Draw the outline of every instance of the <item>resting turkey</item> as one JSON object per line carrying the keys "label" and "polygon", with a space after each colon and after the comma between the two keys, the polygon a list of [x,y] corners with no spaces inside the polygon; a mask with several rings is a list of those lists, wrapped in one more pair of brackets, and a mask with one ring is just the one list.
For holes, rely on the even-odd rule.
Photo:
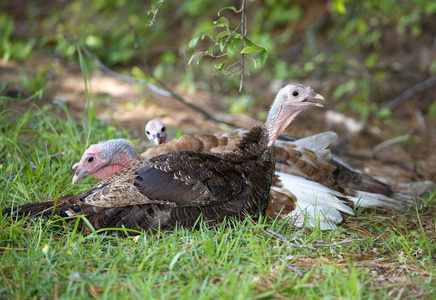
{"label": "resting turkey", "polygon": [[[354,206],[367,207],[378,207],[396,211],[410,208],[414,200],[412,196],[399,192],[394,191],[391,187],[373,178],[354,169],[337,157],[331,155],[327,147],[338,138],[334,132],[324,132],[300,140],[287,136],[279,136],[275,144],[276,150],[276,179],[273,185],[267,210],[267,214],[274,218],[279,211],[281,218],[287,218],[300,228],[305,222],[312,226],[319,226],[323,229],[334,229],[342,220],[339,210],[352,215],[353,211],[343,203],[352,202]],[[225,133],[212,135],[202,134],[191,136],[185,136],[181,139],[151,148],[138,157],[140,159],[146,159],[153,156],[174,151],[180,149],[219,153],[232,150],[248,129],[236,129]],[[291,205],[294,199],[296,202],[296,206]]]}
{"label": "resting turkey", "polygon": [[[292,84],[280,90],[272,106],[265,126],[256,126],[243,137],[234,150],[216,154],[191,151],[179,151],[158,156],[142,161],[135,161],[127,167],[120,166],[118,161],[113,165],[101,166],[104,171],[97,176],[102,178],[111,172],[115,171],[92,188],[79,195],[61,197],[56,201],[23,205],[15,209],[4,210],[3,213],[27,214],[32,216],[57,214],[64,217],[68,216],[85,215],[94,228],[123,227],[138,230],[166,230],[178,224],[183,226],[192,227],[201,215],[213,223],[221,222],[225,218],[230,216],[243,217],[247,214],[255,219],[264,212],[268,202],[268,197],[274,172],[275,158],[273,145],[277,137],[299,112],[310,106],[323,106],[317,102],[324,99],[308,87]],[[94,156],[90,153],[85,153],[80,163],[75,166],[74,182],[86,175],[97,175],[86,170],[81,163],[91,163],[106,159],[110,164],[113,158],[107,149]]]}

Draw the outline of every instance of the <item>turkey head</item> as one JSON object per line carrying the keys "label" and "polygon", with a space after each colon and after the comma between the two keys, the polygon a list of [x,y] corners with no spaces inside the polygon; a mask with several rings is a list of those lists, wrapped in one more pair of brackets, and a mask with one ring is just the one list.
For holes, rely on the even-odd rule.
{"label": "turkey head", "polygon": [[129,166],[136,162],[136,154],[132,145],[127,140],[121,139],[117,139],[111,140],[105,142],[92,145],[86,150],[79,162],[73,165],[73,170],[75,170],[75,174],[73,178],[73,184],[88,175],[90,175],[98,179],[103,179],[115,172],[127,166]]}
{"label": "turkey head", "polygon": [[164,124],[161,120],[157,119],[152,119],[154,120],[151,120],[146,124],[145,131],[147,138],[151,141],[156,145],[159,145],[168,141],[168,137],[166,131],[165,125]]}

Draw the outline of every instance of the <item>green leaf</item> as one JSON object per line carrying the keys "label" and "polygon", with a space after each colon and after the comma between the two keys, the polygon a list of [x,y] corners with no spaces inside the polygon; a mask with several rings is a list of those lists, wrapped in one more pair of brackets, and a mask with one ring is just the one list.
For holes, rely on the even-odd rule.
{"label": "green leaf", "polygon": [[436,57],[431,63],[429,69],[429,73],[432,74],[436,74]]}
{"label": "green leaf", "polygon": [[142,70],[135,66],[136,67],[133,67],[131,71],[135,78],[143,80],[154,84],[155,82],[155,80],[151,77],[143,72]]}
{"label": "green leaf", "polygon": [[136,78],[141,79],[145,79],[147,77],[143,72],[142,70],[135,66],[135,67],[132,68],[131,72],[135,77]]}
{"label": "green leaf", "polygon": [[228,38],[224,40],[228,40],[229,38],[229,31],[225,30],[224,30],[220,32],[215,36],[214,40],[215,39],[216,40],[220,40],[226,37]]}
{"label": "green leaf", "polygon": [[215,31],[219,26],[215,24],[213,25],[211,25],[206,31],[202,33],[203,37],[204,35],[208,36],[213,39],[213,35]]}
{"label": "green leaf", "polygon": [[345,4],[346,0],[334,0],[333,3],[333,7],[335,11],[341,14],[345,14],[346,12]]}
{"label": "green leaf", "polygon": [[432,14],[436,13],[436,2],[432,1],[428,1],[430,2],[427,2],[424,9],[425,9],[425,13],[428,15],[432,15]]}
{"label": "green leaf", "polygon": [[221,62],[223,63],[218,63],[214,65],[215,69],[220,70],[220,72],[223,68],[225,64],[225,62]]}
{"label": "green leaf", "polygon": [[429,107],[429,113],[432,118],[436,119],[436,102],[433,102]]}
{"label": "green leaf", "polygon": [[239,38],[235,38],[228,44],[227,49],[227,55],[229,59],[232,59],[234,55],[238,50],[241,46],[241,39]]}
{"label": "green leaf", "polygon": [[103,41],[100,37],[92,35],[89,35],[85,40],[85,45],[92,48],[98,48],[103,46]]}
{"label": "green leaf", "polygon": [[377,53],[375,52],[371,54],[365,61],[365,66],[368,68],[370,68],[374,66],[377,61],[379,57]]}
{"label": "green leaf", "polygon": [[246,46],[251,46],[255,45],[253,41],[246,37],[244,37],[244,42]]}
{"label": "green leaf", "polygon": [[193,52],[195,47],[197,44],[200,37],[199,35],[197,36],[196,36],[190,40],[188,45],[191,52]]}
{"label": "green leaf", "polygon": [[227,29],[229,27],[229,23],[228,19],[224,17],[220,17],[220,19],[214,23],[221,24],[219,23],[223,24]]}
{"label": "green leaf", "polygon": [[339,100],[342,96],[355,90],[356,86],[356,82],[354,80],[350,80],[342,84],[336,88],[332,95],[332,98],[335,100]]}
{"label": "green leaf", "polygon": [[256,45],[252,45],[254,46],[249,46],[244,48],[243,50],[242,48],[241,54],[247,53],[251,53],[256,52],[262,50],[263,50],[265,49],[261,47]]}
{"label": "green leaf", "polygon": [[234,10],[232,11],[237,12],[236,8],[233,6],[229,6],[227,7],[221,8],[218,12],[218,16],[220,16],[221,11],[229,9],[230,10]]}
{"label": "green leaf", "polygon": [[219,45],[219,43],[217,42],[215,43],[209,47],[209,48],[206,52],[207,55],[209,55],[213,56],[214,54],[215,47]]}
{"label": "green leaf", "polygon": [[221,39],[219,43],[220,47],[220,51],[223,52],[224,52],[224,49],[226,45],[228,40],[226,39],[222,39],[222,41]]}
{"label": "green leaf", "polygon": [[260,52],[260,62],[262,66],[265,64],[268,54],[268,51],[264,49],[263,48]]}
{"label": "green leaf", "polygon": [[194,58],[198,56],[197,64],[198,64],[200,60],[206,53],[207,52],[198,52],[194,54],[190,57],[188,64],[192,64],[191,63],[194,59]]}
{"label": "green leaf", "polygon": [[382,119],[388,119],[391,115],[391,110],[389,108],[385,107],[381,109],[380,109],[377,114],[376,117]]}

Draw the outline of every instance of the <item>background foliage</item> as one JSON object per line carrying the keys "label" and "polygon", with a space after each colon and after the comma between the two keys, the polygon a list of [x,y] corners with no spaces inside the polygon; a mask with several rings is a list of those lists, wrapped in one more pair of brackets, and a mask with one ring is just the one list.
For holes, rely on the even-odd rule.
{"label": "background foliage", "polygon": [[[22,60],[41,52],[73,61],[77,59],[76,39],[82,42],[107,66],[133,70],[135,66],[165,82],[190,89],[201,88],[222,92],[235,89],[239,84],[241,50],[245,57],[245,72],[254,75],[246,78],[245,90],[251,91],[256,82],[309,81],[322,82],[337,102],[337,110],[350,109],[366,121],[371,116],[390,117],[391,110],[379,110],[384,104],[414,84],[423,81],[436,73],[435,25],[436,3],[430,0],[349,1],[345,0],[317,0],[308,2],[293,0],[278,1],[266,0],[246,1],[245,44],[241,47],[241,2],[204,0],[174,1],[74,0],[70,1],[41,1],[25,5],[21,2],[0,4],[1,9],[10,12],[0,14],[0,56],[5,60]],[[435,106],[428,94],[423,94],[421,110],[434,116]],[[36,91],[42,86],[35,86]]]}

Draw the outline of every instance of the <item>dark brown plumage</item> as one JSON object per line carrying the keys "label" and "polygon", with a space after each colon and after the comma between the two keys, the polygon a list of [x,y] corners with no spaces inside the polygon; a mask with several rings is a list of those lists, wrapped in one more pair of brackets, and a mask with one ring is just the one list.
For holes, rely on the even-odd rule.
{"label": "dark brown plumage", "polygon": [[[214,155],[189,151],[173,153],[156,157],[144,162],[138,162],[111,175],[92,188],[79,195],[61,197],[58,201],[53,213],[64,217],[84,214],[96,229],[112,227],[124,227],[137,230],[146,230],[169,229],[177,223],[183,226],[192,226],[201,214],[205,219],[215,222],[220,222],[226,217],[234,216],[242,217],[243,211],[256,219],[265,209],[274,167],[274,153],[272,147],[266,147],[267,140],[264,131],[261,127],[255,127],[241,142],[238,148],[233,152]],[[52,215],[54,201],[49,202],[23,205],[19,207],[17,213],[34,215]]]}
{"label": "dark brown plumage", "polygon": [[[213,223],[220,222],[225,218],[230,216],[243,217],[246,213],[255,219],[265,211],[274,170],[275,158],[273,145],[278,135],[292,120],[297,114],[309,105],[319,105],[316,100],[324,99],[309,88],[298,85],[288,85],[280,91],[272,107],[265,127],[257,126],[244,135],[234,150],[216,154],[191,151],[181,151],[157,156],[144,161],[134,163],[128,167],[123,168],[102,180],[99,184],[77,196],[67,196],[59,199],[53,211],[54,202],[38,203],[21,206],[14,212],[34,216],[51,214],[52,211],[61,216],[85,215],[96,229],[122,226],[133,229],[146,231],[172,228],[176,223],[190,227],[195,223],[200,215]],[[76,164],[75,182],[83,176],[94,174],[84,170],[84,165]],[[91,164],[95,161],[87,156],[86,161]],[[109,158],[106,152],[99,155],[103,158]],[[111,170],[112,166],[99,166]],[[11,209],[3,213],[12,213]]]}
{"label": "dark brown plumage", "polygon": [[[312,137],[313,140],[318,142],[318,145],[308,145],[303,141],[303,146],[299,145],[298,139],[287,136],[279,136],[275,144],[276,152],[276,171],[299,176],[311,181],[317,182],[332,189],[337,190],[342,192],[344,188],[380,194],[390,197],[394,196],[395,192],[390,186],[377,180],[370,176],[357,171],[349,166],[337,157],[332,156],[330,150],[326,148],[331,142],[337,138],[335,133],[331,132],[326,132]],[[237,129],[223,134],[211,135],[203,134],[188,136],[182,136],[181,138],[150,148],[138,157],[139,160],[144,160],[155,156],[182,150],[189,150],[201,152],[222,153],[234,149],[242,136],[249,131],[246,129]],[[317,140],[317,136],[323,137]]]}

